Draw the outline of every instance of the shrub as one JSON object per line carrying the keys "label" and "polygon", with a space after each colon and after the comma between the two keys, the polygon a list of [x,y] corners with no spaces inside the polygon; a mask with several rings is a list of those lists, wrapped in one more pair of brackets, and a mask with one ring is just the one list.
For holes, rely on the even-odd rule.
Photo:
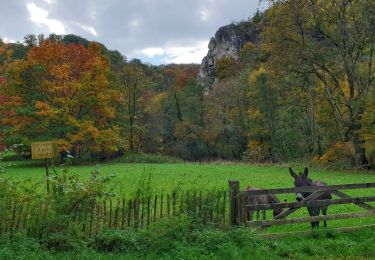
{"label": "shrub", "polygon": [[68,175],[70,162],[68,159],[64,166],[62,173],[55,172],[50,178],[52,189],[52,205],[56,212],[61,214],[82,213],[89,213],[98,199],[104,197],[110,197],[114,195],[113,193],[105,191],[106,184],[115,176],[112,175],[101,177],[98,168],[90,172],[90,178],[83,181],[79,180],[77,175]]}
{"label": "shrub", "polygon": [[323,155],[318,158],[317,159],[323,162],[343,161],[350,162],[354,162],[354,148],[352,143],[348,142],[340,142],[332,145],[327,149]]}
{"label": "shrub", "polygon": [[102,233],[95,236],[91,245],[96,250],[105,252],[120,251],[134,252],[138,251],[140,246],[139,242],[140,238],[140,233],[130,229],[128,230],[108,230]]}
{"label": "shrub", "polygon": [[[106,184],[114,177],[113,175],[100,177],[98,168],[90,173],[90,178],[80,181],[77,175],[69,175],[69,161],[68,159],[61,174],[55,168],[53,173],[49,178],[52,189],[50,194],[44,194],[34,203],[44,211],[49,210],[43,214],[49,217],[33,224],[29,229],[29,234],[38,237],[44,234],[56,234],[60,232],[64,232],[73,236],[79,237],[83,235],[82,227],[74,224],[76,218],[80,219],[85,217],[91,213],[93,208],[99,199],[107,197],[111,197],[115,194],[106,191]],[[57,239],[60,237],[56,236],[46,245],[53,247],[57,243],[56,247],[64,247],[64,243],[59,246]]]}
{"label": "shrub", "polygon": [[71,235],[64,232],[59,232],[57,233],[51,233],[47,235],[48,236],[42,238],[40,242],[43,247],[49,250],[60,251],[77,251],[85,247],[85,243],[77,237]]}
{"label": "shrub", "polygon": [[243,160],[247,162],[262,162],[260,163],[268,162],[272,162],[272,157],[270,151],[270,147],[268,144],[262,143],[256,140],[250,140],[247,149],[243,155]]}
{"label": "shrub", "polygon": [[0,151],[0,174],[6,172],[6,168],[12,165],[13,164],[4,162],[9,155],[12,151],[12,147],[8,149],[3,150],[5,151]]}
{"label": "shrub", "polygon": [[31,147],[30,145],[20,144],[15,144],[11,146],[13,151],[24,159],[30,159],[31,157]]}
{"label": "shrub", "polygon": [[43,258],[42,248],[38,240],[34,238],[28,237],[21,233],[17,233],[13,235],[13,240],[11,240],[7,234],[0,235],[0,259],[27,259],[37,259]]}

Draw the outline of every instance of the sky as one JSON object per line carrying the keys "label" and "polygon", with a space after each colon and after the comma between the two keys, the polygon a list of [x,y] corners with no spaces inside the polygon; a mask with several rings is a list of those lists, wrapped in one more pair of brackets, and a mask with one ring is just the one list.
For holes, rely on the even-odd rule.
{"label": "sky", "polygon": [[79,35],[89,40],[103,43],[110,49],[119,51],[129,59],[136,58],[155,65],[173,63],[201,63],[202,58],[207,54],[209,40],[214,35],[218,28],[230,23],[248,19],[259,9],[264,9],[265,3],[259,4],[259,0],[0,0],[0,36],[5,42],[23,41],[24,36],[30,34],[74,34]]}

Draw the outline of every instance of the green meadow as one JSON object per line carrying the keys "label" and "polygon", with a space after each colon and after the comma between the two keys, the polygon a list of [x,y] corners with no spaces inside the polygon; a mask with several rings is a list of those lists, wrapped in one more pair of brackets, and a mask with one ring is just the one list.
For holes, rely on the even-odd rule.
{"label": "green meadow", "polygon": [[[125,163],[112,163],[96,164],[81,166],[72,166],[69,170],[69,174],[73,175],[77,175],[81,178],[87,178],[92,170],[98,169],[102,176],[115,175],[108,188],[114,191],[121,196],[129,196],[137,189],[137,185],[142,178],[149,177],[152,184],[152,188],[154,193],[170,192],[176,189],[188,190],[193,189],[227,189],[229,180],[239,180],[241,189],[245,189],[248,185],[261,188],[274,188],[289,187],[293,186],[292,178],[289,174],[288,165],[278,165],[274,166],[266,165],[256,165],[237,163],[187,163],[165,164]],[[313,168],[309,168],[309,177],[314,180],[320,180],[325,182],[330,185],[339,184],[370,182],[375,182],[375,172],[347,171],[330,171]],[[15,161],[3,176],[4,177],[16,180],[29,179],[40,184],[41,188],[44,184],[45,170],[41,162],[19,161]],[[61,166],[56,165],[49,170],[53,174],[53,168],[58,172],[62,171]],[[353,194],[360,193],[366,194],[365,190],[352,191]],[[291,167],[297,171],[302,171],[303,167]]]}
{"label": "green meadow", "polygon": [[[132,198],[138,190],[143,188],[152,189],[147,193],[156,194],[164,194],[176,191],[195,191],[228,190],[228,180],[240,180],[240,190],[245,189],[248,185],[261,188],[279,188],[292,187],[293,183],[287,165],[254,165],[238,163],[219,163],[187,163],[165,164],[127,163],[109,163],[80,166],[72,166],[69,170],[69,175],[76,175],[83,179],[88,178],[91,171],[98,170],[102,176],[114,175],[115,177],[108,183],[107,190],[113,192],[117,197],[126,198]],[[310,168],[309,177],[314,180],[321,180],[330,185],[341,184],[375,182],[375,173],[362,171],[331,171],[314,168]],[[40,161],[16,161],[3,176],[15,180],[30,179],[31,183],[35,183],[39,190],[44,189],[45,185],[44,179],[45,171]],[[329,221],[329,227],[337,227],[361,225],[368,225],[374,223],[375,218],[362,218],[356,219]],[[303,230],[310,228],[308,223],[287,225],[268,228],[265,232],[275,232]],[[327,214],[362,211],[358,206],[346,204],[330,206]],[[375,194],[374,189],[359,189],[346,191],[348,195],[359,196],[369,196]],[[295,194],[281,194],[277,196],[281,200],[295,201]],[[307,209],[300,209],[291,216],[308,216]],[[61,166],[55,165],[50,170],[51,174],[62,171]],[[295,171],[301,171],[303,166],[294,166]],[[267,216],[271,218],[271,212],[267,211]]]}
{"label": "green meadow", "polygon": [[[72,236],[55,234],[45,239],[37,239],[19,234],[15,242],[10,242],[6,237],[0,238],[0,259],[16,258],[21,259],[73,259],[132,259],[137,258],[158,259],[213,259],[247,259],[251,255],[259,259],[279,259],[283,258],[310,259],[326,257],[330,258],[357,258],[364,259],[375,257],[374,230],[375,217],[328,221],[328,229],[320,227],[318,235],[302,238],[298,235],[292,235],[276,240],[262,239],[258,234],[267,233],[276,233],[311,230],[310,223],[276,226],[255,230],[248,228],[224,230],[208,226],[196,226],[189,223],[189,219],[174,219],[153,224],[148,229],[132,230],[109,230],[88,240]],[[261,188],[272,188],[293,187],[293,180],[289,174],[288,165],[257,165],[223,162],[207,163],[118,163],[113,162],[69,167],[67,175],[74,175],[83,180],[89,178],[91,171],[96,170],[103,176],[115,175],[105,188],[121,198],[133,198],[138,190],[144,188],[150,189],[147,194],[165,194],[173,192],[228,190],[228,180],[240,180],[240,190],[245,189],[248,185]],[[28,184],[35,186],[37,191],[44,192],[45,186],[45,169],[42,161],[7,161],[12,164],[0,177],[14,181],[29,180]],[[375,173],[367,171],[331,171],[310,166],[309,177],[314,180],[321,180],[330,185],[341,184],[375,182]],[[363,211],[359,206],[345,204],[328,207],[328,214]],[[332,229],[353,226],[366,226],[367,228],[348,234],[338,234]],[[375,195],[374,189],[345,190],[347,194],[355,196]],[[278,194],[279,200],[295,201],[295,194]],[[56,164],[50,168],[50,174],[61,173],[64,168]],[[301,209],[291,215],[295,217],[309,216],[306,209]],[[291,165],[295,171],[302,171],[303,165]],[[271,218],[271,212],[267,211],[267,218]]]}

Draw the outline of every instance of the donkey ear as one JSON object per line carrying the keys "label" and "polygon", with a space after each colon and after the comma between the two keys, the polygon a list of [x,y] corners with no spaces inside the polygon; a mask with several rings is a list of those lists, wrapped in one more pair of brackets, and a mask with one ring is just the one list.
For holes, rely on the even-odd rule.
{"label": "donkey ear", "polygon": [[289,171],[291,176],[294,178],[298,177],[297,176],[295,172],[289,167]]}
{"label": "donkey ear", "polygon": [[305,168],[303,173],[303,177],[306,178],[307,178],[308,174],[308,168]]}

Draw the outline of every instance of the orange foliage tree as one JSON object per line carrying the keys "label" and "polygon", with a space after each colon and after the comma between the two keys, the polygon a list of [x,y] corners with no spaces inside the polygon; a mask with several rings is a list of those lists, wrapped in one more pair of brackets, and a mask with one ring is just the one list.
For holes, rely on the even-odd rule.
{"label": "orange foliage tree", "polygon": [[69,44],[65,45],[59,42],[42,41],[39,45],[29,49],[26,59],[13,62],[7,68],[8,81],[1,90],[6,96],[6,100],[1,110],[4,119],[3,123],[8,126],[8,130],[16,140],[25,143],[35,140],[52,139],[58,139],[62,149],[72,149],[81,155],[89,152],[94,153],[112,152],[116,151],[119,138],[119,130],[115,123],[116,111],[115,107],[117,102],[121,102],[121,95],[117,90],[111,87],[108,79],[109,73],[109,67],[108,60],[101,56],[99,46],[93,42],[86,48],[82,45]]}

